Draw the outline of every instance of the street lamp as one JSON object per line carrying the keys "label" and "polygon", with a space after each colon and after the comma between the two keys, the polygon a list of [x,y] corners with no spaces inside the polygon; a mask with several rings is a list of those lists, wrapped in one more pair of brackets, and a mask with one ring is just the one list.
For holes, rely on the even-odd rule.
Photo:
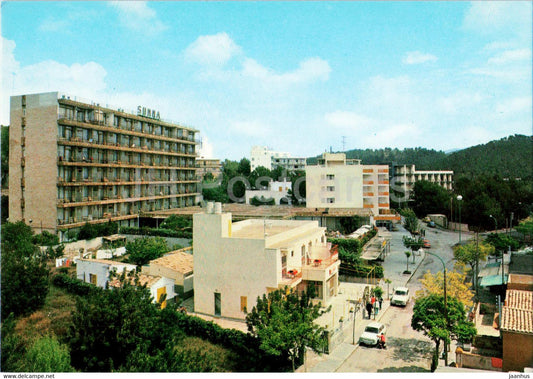
{"label": "street lamp", "polygon": [[[425,250],[426,254],[429,254],[439,259],[443,266],[443,271],[444,275],[443,279],[444,305],[444,309],[446,326],[446,330],[448,330],[448,321],[447,300],[447,291],[446,268],[445,264],[441,257],[435,254],[430,252],[427,250]],[[444,344],[445,362],[445,366],[449,365],[448,364],[448,346],[447,339],[445,339]]]}
{"label": "street lamp", "polygon": [[459,242],[461,242],[461,231],[462,227],[461,220],[461,200],[464,198],[460,195],[457,196],[458,203],[459,221]]}
{"label": "street lamp", "polygon": [[492,215],[489,215],[489,217],[493,219],[495,223],[495,232],[497,229],[497,222],[496,218]]}

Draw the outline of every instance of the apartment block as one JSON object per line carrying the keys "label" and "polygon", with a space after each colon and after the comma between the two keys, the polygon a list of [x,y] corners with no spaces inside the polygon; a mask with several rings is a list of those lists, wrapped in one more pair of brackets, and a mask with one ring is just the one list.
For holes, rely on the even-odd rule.
{"label": "apartment block", "polygon": [[305,170],[306,158],[283,157],[279,157],[271,156],[271,165],[272,169],[277,169],[275,168],[280,167],[285,170],[289,172],[299,170]]}
{"label": "apartment block", "polygon": [[390,208],[389,203],[389,169],[387,165],[362,165],[359,159],[346,159],[345,153],[324,153],[315,165],[306,165],[306,200],[307,208],[362,208],[371,210],[374,215],[387,214]]}
{"label": "apartment block", "polygon": [[257,297],[275,290],[287,287],[302,292],[312,285],[316,291],[315,301],[320,301],[325,306],[338,292],[338,271],[340,264],[337,251],[326,241],[325,228],[319,227],[317,221],[274,220],[250,219],[233,223],[231,213],[222,213],[220,202],[213,206],[210,202],[205,213],[197,213],[193,217],[194,274],[195,312],[211,315],[239,319],[244,319],[246,315],[256,304]]}
{"label": "apartment block", "polygon": [[46,230],[53,233],[59,232],[61,239],[65,231],[81,227],[86,223],[100,223],[114,221],[122,225],[137,225],[139,213],[194,205],[198,197],[195,159],[197,142],[195,138],[197,130],[161,120],[158,112],[139,106],[136,114],[67,96],[54,92],[11,97],[11,107],[9,171],[10,176],[9,197],[9,212],[11,221],[22,220],[37,231]]}
{"label": "apartment block", "polygon": [[251,167],[251,171],[255,170],[257,167],[262,166],[270,170],[273,170],[272,163],[273,158],[289,158],[290,154],[286,152],[278,152],[271,150],[265,146],[253,146],[251,150],[251,156],[250,161]]}
{"label": "apartment block", "polygon": [[453,190],[453,171],[450,170],[446,171],[431,171],[423,170],[417,171],[415,165],[393,165],[392,168],[393,173],[391,181],[394,189],[403,194],[404,201],[408,200],[414,188],[415,183],[423,180],[435,183],[448,190]]}
{"label": "apartment block", "polygon": [[196,161],[197,167],[197,178],[201,181],[207,173],[211,173],[214,178],[218,178],[222,172],[222,165],[219,159],[198,158]]}

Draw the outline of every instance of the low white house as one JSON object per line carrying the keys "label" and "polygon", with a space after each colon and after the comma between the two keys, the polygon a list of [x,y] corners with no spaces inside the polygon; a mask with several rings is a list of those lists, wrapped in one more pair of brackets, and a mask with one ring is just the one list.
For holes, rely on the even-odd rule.
{"label": "low white house", "polygon": [[302,291],[313,285],[316,291],[315,299],[325,305],[329,303],[338,292],[338,271],[340,264],[337,251],[326,242],[325,228],[319,227],[317,221],[267,220],[252,219],[233,223],[231,213],[221,213],[220,203],[213,211],[213,206],[208,204],[207,212],[193,215],[194,276],[194,310],[200,313],[231,318],[244,319],[246,315],[256,304],[257,297],[275,290],[287,287]]}
{"label": "low white house", "polygon": [[[118,274],[122,274],[124,271],[129,272],[136,269],[136,265],[108,260],[96,259],[77,259],[77,278],[85,282],[93,284],[99,287],[106,288],[106,286],[117,286],[119,280],[115,279],[110,281],[110,273],[114,271]],[[166,300],[173,299],[176,295],[174,288],[174,279],[148,275],[139,275],[140,285],[147,284],[155,303],[159,299],[162,294],[166,294]]]}
{"label": "low white house", "polygon": [[142,267],[142,273],[154,276],[159,276],[172,279],[174,284],[174,289],[179,296],[183,299],[187,298],[193,295],[193,255],[186,252],[185,250],[190,250],[190,248],[186,248],[168,253],[160,258],[150,261],[148,265]]}
{"label": "low white house", "polygon": [[268,185],[268,189],[256,190],[246,190],[245,195],[246,204],[251,204],[251,199],[255,197],[266,200],[273,199],[276,205],[280,205],[282,199],[286,199],[290,203],[290,196],[288,191],[292,189],[292,185],[291,181],[270,181]]}

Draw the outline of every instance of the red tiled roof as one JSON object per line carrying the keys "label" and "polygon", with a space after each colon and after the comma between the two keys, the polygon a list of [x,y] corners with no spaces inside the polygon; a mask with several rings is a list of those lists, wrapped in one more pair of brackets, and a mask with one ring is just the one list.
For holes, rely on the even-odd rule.
{"label": "red tiled roof", "polygon": [[515,290],[507,290],[506,295],[506,302],[502,309],[502,317],[501,330],[522,333],[533,334],[533,291]]}

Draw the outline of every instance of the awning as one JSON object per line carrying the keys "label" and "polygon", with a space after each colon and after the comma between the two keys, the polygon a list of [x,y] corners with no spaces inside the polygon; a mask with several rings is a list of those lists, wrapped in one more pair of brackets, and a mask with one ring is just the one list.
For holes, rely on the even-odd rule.
{"label": "awning", "polygon": [[[500,275],[491,275],[489,276],[483,277],[480,283],[480,286],[484,287],[497,286],[502,285],[502,276]],[[504,284],[508,282],[508,275],[504,275]]]}

